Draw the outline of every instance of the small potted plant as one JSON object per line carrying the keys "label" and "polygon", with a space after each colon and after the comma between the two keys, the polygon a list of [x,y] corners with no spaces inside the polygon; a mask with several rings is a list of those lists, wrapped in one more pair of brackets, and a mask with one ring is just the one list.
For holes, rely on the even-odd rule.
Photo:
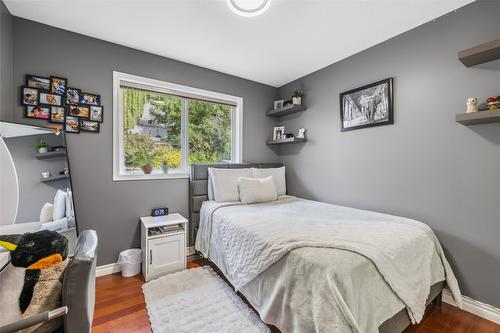
{"label": "small potted plant", "polygon": [[164,174],[168,174],[169,166],[168,160],[164,160],[162,165],[162,169]]}
{"label": "small potted plant", "polygon": [[45,140],[45,139],[42,138],[36,143],[35,148],[39,150],[37,151],[40,153],[47,153],[48,151],[48,144]]}
{"label": "small potted plant", "polygon": [[153,154],[149,151],[145,150],[141,151],[140,151],[137,157],[137,162],[139,167],[140,166],[144,173],[145,174],[151,174],[153,170],[152,162],[153,158]]}
{"label": "small potted plant", "polygon": [[304,95],[302,90],[295,90],[293,93],[292,97],[292,101],[294,105],[301,105],[302,103],[302,99],[303,95]]}

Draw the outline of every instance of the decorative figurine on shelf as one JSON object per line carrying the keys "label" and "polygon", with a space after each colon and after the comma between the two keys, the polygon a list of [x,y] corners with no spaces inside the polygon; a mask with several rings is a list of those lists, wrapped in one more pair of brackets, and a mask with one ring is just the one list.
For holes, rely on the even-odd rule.
{"label": "decorative figurine on shelf", "polygon": [[473,113],[478,111],[477,104],[477,98],[471,98],[473,97],[469,98],[468,98],[466,102],[467,108],[467,113]]}
{"label": "decorative figurine on shelf", "polygon": [[489,97],[487,100],[488,110],[493,110],[500,109],[500,96],[496,97],[498,98],[493,97]]}
{"label": "decorative figurine on shelf", "polygon": [[42,179],[46,179],[50,178],[51,175],[49,171],[43,171],[41,174]]}
{"label": "decorative figurine on shelf", "polygon": [[488,103],[484,102],[485,103],[480,103],[478,106],[478,110],[480,111],[484,111],[488,110]]}
{"label": "decorative figurine on shelf", "polygon": [[293,93],[292,97],[292,101],[294,105],[301,105],[302,103],[303,91],[299,90],[295,90]]}
{"label": "decorative figurine on shelf", "polygon": [[300,128],[302,129],[299,129],[298,133],[297,138],[305,138],[305,134],[306,130],[305,128]]}

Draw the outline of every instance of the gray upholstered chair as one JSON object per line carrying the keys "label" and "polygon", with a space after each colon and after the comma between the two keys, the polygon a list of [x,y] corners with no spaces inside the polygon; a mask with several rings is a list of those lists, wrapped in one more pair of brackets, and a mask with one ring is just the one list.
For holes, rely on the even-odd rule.
{"label": "gray upholstered chair", "polygon": [[78,237],[75,250],[74,255],[64,274],[62,293],[62,307],[51,311],[47,311],[27,319],[10,324],[0,328],[0,333],[7,333],[14,332],[57,317],[65,315],[64,320],[64,333],[90,333],[92,325],[95,301],[95,280],[96,260],[98,240],[95,230],[84,230]]}

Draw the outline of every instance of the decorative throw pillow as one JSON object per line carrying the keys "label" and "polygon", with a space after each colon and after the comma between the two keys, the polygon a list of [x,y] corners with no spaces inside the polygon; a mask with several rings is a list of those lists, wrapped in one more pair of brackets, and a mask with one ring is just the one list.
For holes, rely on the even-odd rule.
{"label": "decorative throw pillow", "polygon": [[256,178],[260,178],[264,177],[273,176],[279,196],[286,194],[286,186],[285,167],[281,167],[279,168],[251,168],[252,173],[252,177]]}
{"label": "decorative throw pillow", "polygon": [[273,176],[262,178],[250,178],[240,177],[238,185],[239,189],[240,199],[242,203],[246,204],[273,201],[277,200],[278,196],[276,185]]}
{"label": "decorative throw pillow", "polygon": [[53,217],[53,221],[56,221],[65,217],[66,213],[66,192],[62,191],[63,190],[58,190],[54,198]]}
{"label": "decorative throw pillow", "polygon": [[252,176],[250,168],[234,169],[226,169],[212,168],[212,183],[214,194],[215,201],[220,202],[239,201],[240,199],[238,188],[238,178],[243,177],[251,178]]}
{"label": "decorative throw pillow", "polygon": [[40,222],[44,223],[49,222],[53,220],[53,211],[54,205],[50,203],[45,203],[41,210],[40,217]]}

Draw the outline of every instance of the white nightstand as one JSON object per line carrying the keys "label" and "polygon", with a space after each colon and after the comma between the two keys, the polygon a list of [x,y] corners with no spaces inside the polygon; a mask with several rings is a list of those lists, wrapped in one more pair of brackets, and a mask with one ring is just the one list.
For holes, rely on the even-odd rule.
{"label": "white nightstand", "polygon": [[188,220],[178,213],[174,213],[166,216],[154,217],[141,217],[141,246],[143,253],[143,258],[142,269],[145,280],[148,281],[162,275],[182,270],[186,268],[186,256]]}

